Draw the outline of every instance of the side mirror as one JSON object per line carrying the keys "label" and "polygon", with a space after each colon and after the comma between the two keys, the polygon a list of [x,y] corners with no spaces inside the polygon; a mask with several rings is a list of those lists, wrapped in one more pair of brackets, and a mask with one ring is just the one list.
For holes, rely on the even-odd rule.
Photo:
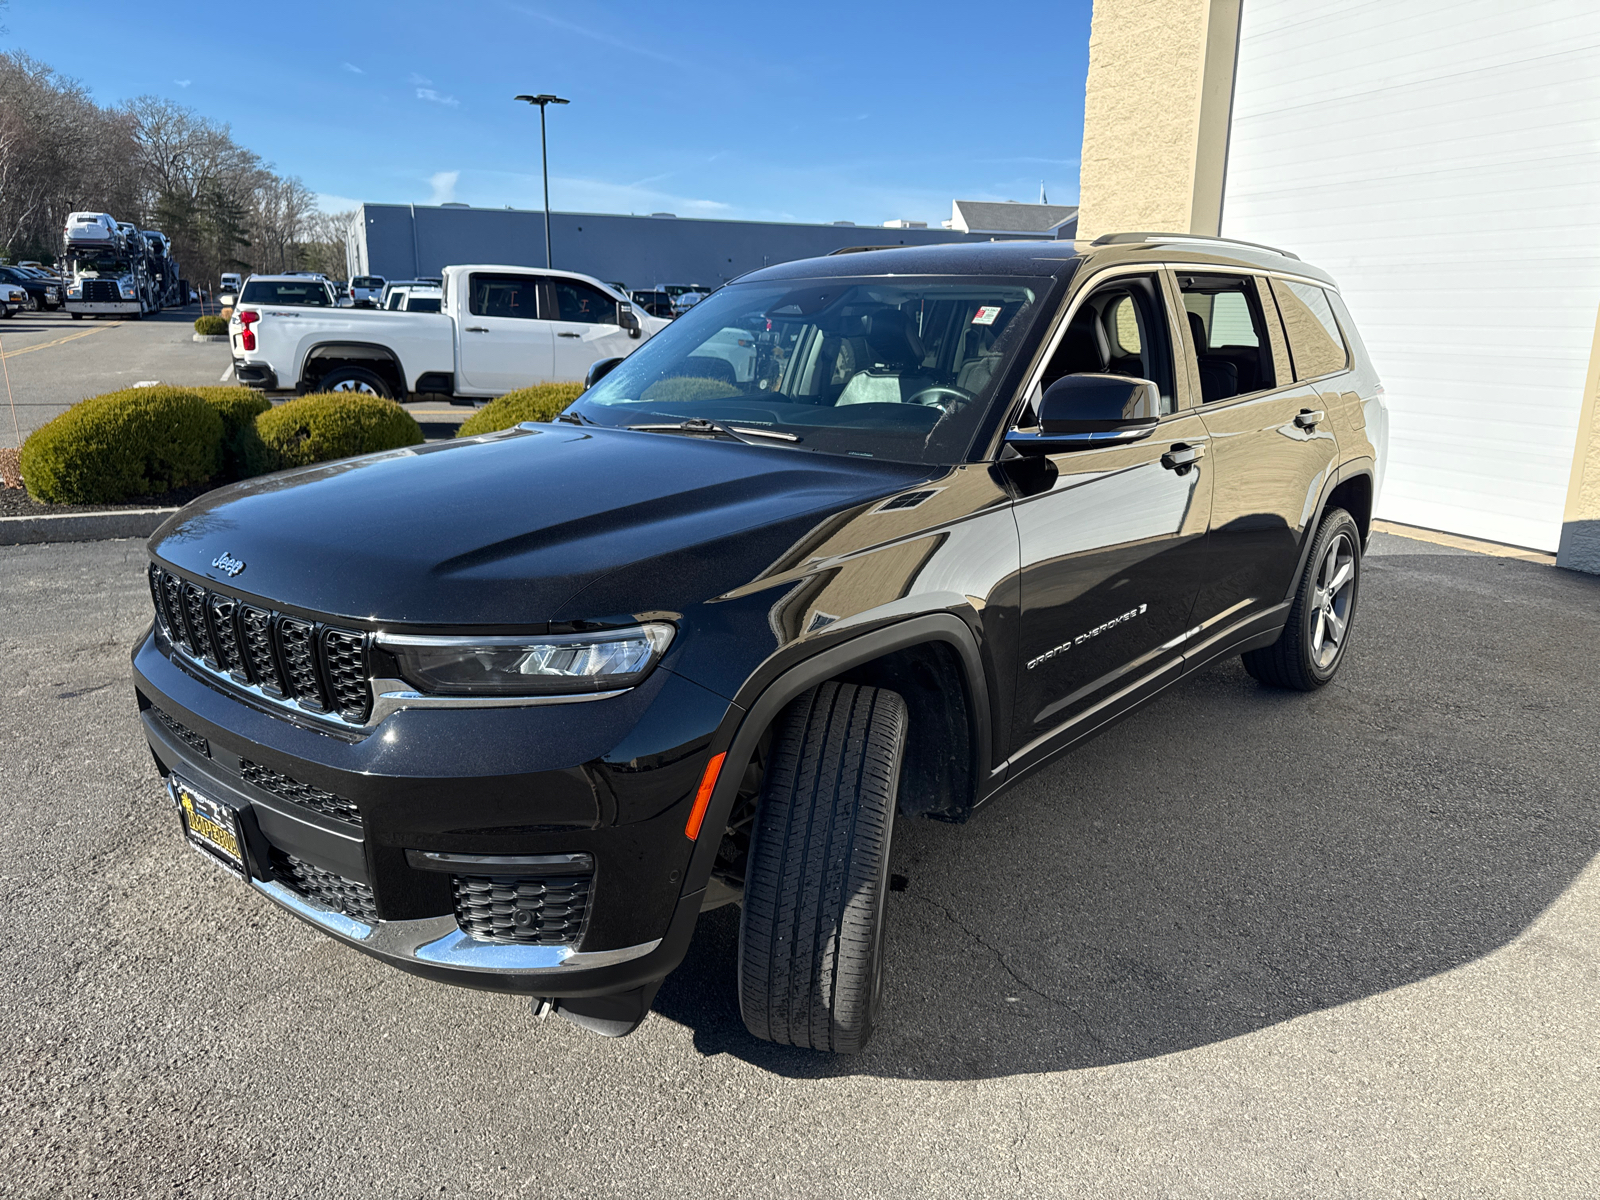
{"label": "side mirror", "polygon": [[620,357],[613,357],[595,361],[588,369],[585,380],[585,390],[592,388],[597,384],[618,365],[624,360]]}
{"label": "side mirror", "polygon": [[1007,435],[1006,444],[1021,452],[1048,453],[1135,441],[1150,436],[1159,420],[1160,400],[1159,388],[1153,381],[1106,374],[1073,374],[1054,381],[1039,401],[1038,433],[1013,431]]}
{"label": "side mirror", "polygon": [[627,304],[619,304],[619,325],[628,332],[630,337],[635,338],[642,336],[642,326],[631,305]]}

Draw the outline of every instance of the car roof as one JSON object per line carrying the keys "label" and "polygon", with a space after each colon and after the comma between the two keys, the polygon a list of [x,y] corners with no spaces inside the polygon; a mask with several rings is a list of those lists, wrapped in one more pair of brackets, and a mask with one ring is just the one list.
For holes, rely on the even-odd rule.
{"label": "car roof", "polygon": [[1278,271],[1334,283],[1327,273],[1283,251],[1249,243],[1186,234],[1132,233],[1110,235],[1091,241],[1020,240],[846,249],[822,257],[791,261],[754,271],[737,279],[741,283],[801,279],[901,275],[970,275],[1060,278],[1077,272],[1081,267],[1147,263],[1156,264],[1179,262],[1197,267],[1245,267]]}

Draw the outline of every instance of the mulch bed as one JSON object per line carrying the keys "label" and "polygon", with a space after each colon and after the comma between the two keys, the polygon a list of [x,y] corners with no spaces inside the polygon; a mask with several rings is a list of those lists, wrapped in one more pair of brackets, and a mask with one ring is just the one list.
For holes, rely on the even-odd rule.
{"label": "mulch bed", "polygon": [[87,504],[75,505],[38,503],[30,498],[24,489],[0,487],[0,517],[23,516],[44,516],[91,512],[117,511],[181,506],[212,489],[207,485],[194,485],[154,496],[140,497],[114,504]]}

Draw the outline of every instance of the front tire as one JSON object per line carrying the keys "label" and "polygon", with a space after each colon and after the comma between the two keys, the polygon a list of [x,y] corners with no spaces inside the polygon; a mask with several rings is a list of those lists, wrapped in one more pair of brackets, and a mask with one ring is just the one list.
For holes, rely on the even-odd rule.
{"label": "front tire", "polygon": [[388,383],[373,371],[357,367],[346,367],[332,370],[317,384],[314,390],[320,392],[354,393],[374,396],[385,399],[394,399]]}
{"label": "front tire", "polygon": [[896,692],[830,681],[794,700],[781,719],[773,742],[750,844],[739,939],[739,1001],[744,1022],[755,1036],[783,1044],[842,1053],[860,1052],[869,1040],[881,1006],[890,842],[908,721],[905,703]]}
{"label": "front tire", "polygon": [[1243,665],[1255,679],[1270,686],[1310,692],[1322,687],[1335,676],[1347,647],[1359,592],[1361,565],[1361,537],[1358,525],[1346,511],[1335,508],[1327,511],[1318,529],[1282,635],[1274,645],[1242,654]]}

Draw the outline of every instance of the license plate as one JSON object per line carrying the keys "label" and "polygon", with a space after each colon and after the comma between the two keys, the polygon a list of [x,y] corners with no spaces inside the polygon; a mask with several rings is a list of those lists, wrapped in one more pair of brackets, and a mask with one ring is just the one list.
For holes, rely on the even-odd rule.
{"label": "license plate", "polygon": [[178,808],[183,830],[187,840],[200,851],[237,874],[245,874],[242,841],[237,813],[229,806],[207,798],[182,779],[172,775],[169,785]]}

